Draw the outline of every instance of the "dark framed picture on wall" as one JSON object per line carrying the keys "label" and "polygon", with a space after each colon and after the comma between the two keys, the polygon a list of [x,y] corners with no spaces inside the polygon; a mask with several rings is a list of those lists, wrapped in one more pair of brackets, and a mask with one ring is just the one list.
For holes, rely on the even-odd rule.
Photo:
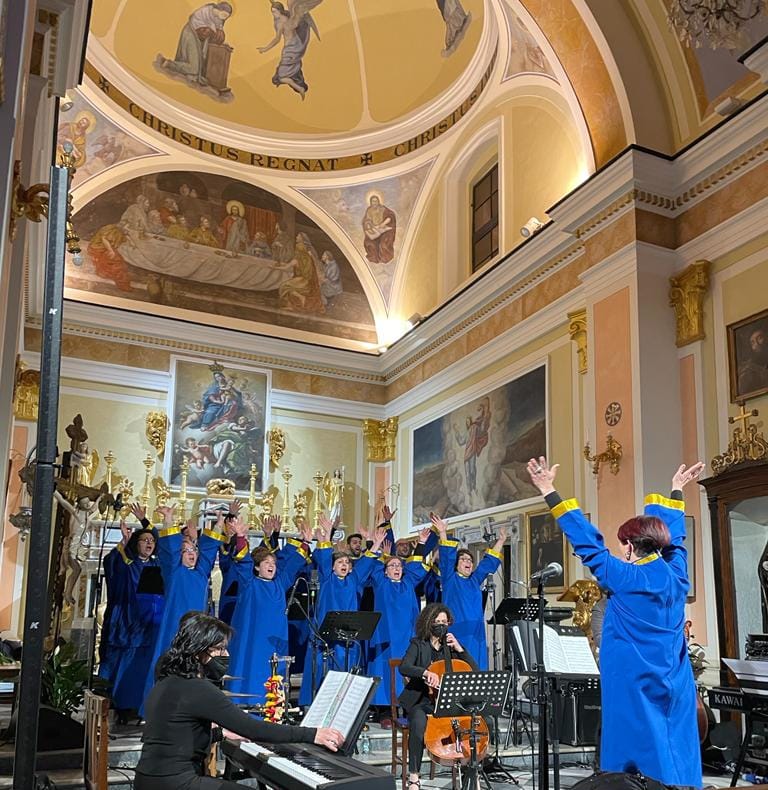
{"label": "dark framed picture on wall", "polygon": [[728,340],[728,360],[731,402],[735,403],[768,393],[768,309],[727,326]]}
{"label": "dark framed picture on wall", "polygon": [[695,517],[692,515],[685,515],[685,528],[686,534],[685,545],[687,552],[687,571],[690,586],[686,601],[691,602],[696,600],[696,583],[695,560],[696,549],[695,532]]}
{"label": "dark framed picture on wall", "polygon": [[528,513],[526,517],[526,552],[528,564],[528,576],[554,562],[560,563],[563,568],[563,574],[561,578],[552,578],[545,582],[545,590],[549,593],[557,593],[565,591],[568,587],[568,565],[567,558],[568,544],[565,536],[559,528],[549,510],[538,512]]}

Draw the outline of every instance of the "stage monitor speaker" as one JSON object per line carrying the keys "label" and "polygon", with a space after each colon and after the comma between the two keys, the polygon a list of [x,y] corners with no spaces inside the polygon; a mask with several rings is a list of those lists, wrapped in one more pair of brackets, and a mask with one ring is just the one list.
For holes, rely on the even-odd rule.
{"label": "stage monitor speaker", "polygon": [[[590,687],[555,695],[554,714],[559,717],[558,721],[559,743],[574,746],[595,746],[598,742],[601,714],[601,706],[600,689],[598,683],[590,682]],[[576,683],[579,688],[583,685]]]}
{"label": "stage monitor speaker", "polygon": [[[42,752],[47,751],[74,749],[81,749],[84,743],[85,733],[83,725],[58,711],[44,705],[39,708],[38,721],[37,750]],[[15,711],[4,736],[7,740],[11,741],[15,739],[17,720],[17,714]]]}
{"label": "stage monitor speaker", "polygon": [[572,785],[571,790],[667,790],[668,786],[650,778],[645,777],[639,774],[634,774],[614,772],[599,773],[584,779]]}

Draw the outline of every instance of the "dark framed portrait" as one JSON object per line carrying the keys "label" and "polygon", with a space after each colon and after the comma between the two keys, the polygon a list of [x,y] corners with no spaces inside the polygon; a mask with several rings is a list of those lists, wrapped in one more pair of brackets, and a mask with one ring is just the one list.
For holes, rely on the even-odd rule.
{"label": "dark framed portrait", "polygon": [[568,546],[565,536],[557,525],[549,510],[530,513],[526,514],[526,553],[528,565],[528,576],[554,562],[560,563],[563,568],[563,574],[561,578],[548,579],[545,583],[545,591],[552,593],[564,592],[569,587],[567,554]]}
{"label": "dark framed portrait", "polygon": [[768,393],[768,309],[727,326],[728,340],[729,372],[731,402],[735,403]]}

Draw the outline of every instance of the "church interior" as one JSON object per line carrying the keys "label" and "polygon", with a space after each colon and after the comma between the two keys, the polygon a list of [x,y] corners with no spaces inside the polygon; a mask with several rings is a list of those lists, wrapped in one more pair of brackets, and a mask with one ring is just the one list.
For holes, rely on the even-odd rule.
{"label": "church interior", "polygon": [[[391,541],[412,550],[433,514],[477,561],[504,534],[495,588],[484,592],[488,666],[505,669],[514,661],[509,628],[490,620],[501,601],[531,597],[530,576],[558,562],[563,569],[544,584],[549,622],[591,636],[590,613],[602,591],[560,529],[526,470],[531,457],[558,464],[557,492],[579,504],[615,556],[624,556],[616,531],[654,492],[666,498],[677,466],[704,461],[702,477],[684,488],[687,565],[686,637],[704,717],[702,763],[720,765],[702,784],[748,783],[768,776],[768,727],[708,691],[739,686],[741,676],[723,660],[768,660],[768,160],[768,4],[762,0],[257,0],[130,0],[0,0],[0,356],[0,726],[6,729],[0,753],[0,787],[33,788],[32,777],[47,771],[57,787],[132,787],[141,729],[131,730],[131,748],[102,740],[92,719],[120,734],[108,692],[91,693],[109,591],[104,561],[142,512],[158,528],[170,506],[176,530],[189,519],[208,524],[216,507],[237,502],[253,548],[273,515],[290,539],[332,517],[334,544],[391,520]],[[397,733],[371,722],[361,756],[406,779]],[[597,737],[584,706],[575,697],[572,739],[559,739],[562,762],[591,764]],[[502,756],[516,775],[530,774],[534,746],[505,714]],[[208,607],[219,612],[227,593],[220,564],[211,573]],[[79,692],[55,705],[67,669]],[[451,771],[426,779],[425,787],[450,786]],[[40,705],[67,719],[46,725]],[[59,766],[48,751],[80,755]],[[746,731],[746,762],[733,769]]]}

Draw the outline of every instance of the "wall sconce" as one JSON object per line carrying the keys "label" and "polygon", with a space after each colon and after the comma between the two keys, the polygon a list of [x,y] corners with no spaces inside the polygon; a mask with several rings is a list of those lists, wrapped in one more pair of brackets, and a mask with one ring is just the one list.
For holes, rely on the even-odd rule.
{"label": "wall sconce", "polygon": [[535,217],[531,217],[523,226],[520,230],[520,234],[525,238],[529,238],[541,229],[546,224]]}
{"label": "wall sconce", "polygon": [[602,464],[608,464],[612,474],[616,475],[619,471],[623,450],[622,445],[608,432],[606,442],[606,447],[604,451],[593,456],[590,453],[590,446],[588,441],[585,445],[583,452],[584,457],[588,462],[592,463],[592,474],[598,475]]}
{"label": "wall sconce", "polygon": [[[20,161],[15,161],[14,166],[12,194],[9,223],[9,235],[11,242],[15,240],[19,220],[26,219],[35,222],[41,222],[42,218],[47,216],[48,209],[49,189],[49,183],[38,183],[26,188],[21,184],[20,170],[21,166]],[[68,198],[68,208],[66,226],[66,239],[67,251],[82,261],[81,255],[80,240],[74,229],[72,222],[72,200],[70,192]],[[63,144],[63,152],[59,158],[59,164],[70,171],[70,180],[75,171],[74,146],[69,142]]]}

